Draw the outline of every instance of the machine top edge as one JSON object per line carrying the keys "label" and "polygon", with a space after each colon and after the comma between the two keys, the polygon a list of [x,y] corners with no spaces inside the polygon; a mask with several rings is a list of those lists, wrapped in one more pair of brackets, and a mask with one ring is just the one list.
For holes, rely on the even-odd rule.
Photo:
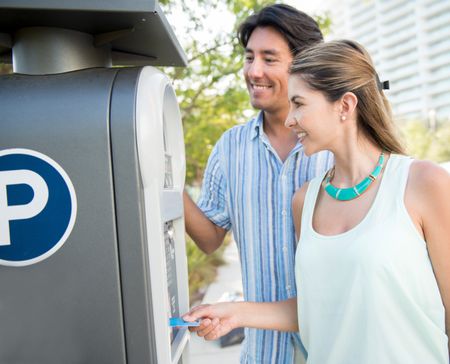
{"label": "machine top edge", "polygon": [[0,9],[48,10],[61,10],[84,11],[122,11],[156,11],[158,5],[157,0],[79,0],[75,1],[69,0],[61,0],[57,1],[51,0],[0,0]]}
{"label": "machine top edge", "polygon": [[[0,57],[2,62],[11,63],[10,49],[5,40],[9,36],[13,37],[18,30],[29,27],[50,27],[74,30],[90,34],[96,36],[112,32],[122,32],[124,36],[113,39],[109,42],[113,53],[113,64],[126,66],[130,65],[177,66],[187,66],[187,58],[163,12],[154,0],[131,0],[129,5],[126,1],[111,0],[94,1],[88,9],[89,1],[81,0],[75,3],[66,1],[56,5],[54,1],[41,1],[32,8],[33,0],[0,0],[0,37]],[[56,6],[51,9],[43,7],[51,3]],[[107,7],[99,5],[112,3]]]}

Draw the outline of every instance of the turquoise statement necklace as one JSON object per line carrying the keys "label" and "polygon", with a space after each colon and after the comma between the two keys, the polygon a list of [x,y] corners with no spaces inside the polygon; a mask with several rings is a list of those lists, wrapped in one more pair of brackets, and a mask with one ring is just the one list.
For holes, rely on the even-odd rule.
{"label": "turquoise statement necklace", "polygon": [[354,186],[347,188],[338,188],[332,185],[331,181],[334,176],[335,168],[333,167],[327,174],[323,182],[323,186],[326,192],[334,199],[342,201],[346,201],[354,199],[364,193],[377,178],[380,174],[383,168],[384,163],[385,159],[384,156],[384,152],[382,152],[375,168],[370,175]]}

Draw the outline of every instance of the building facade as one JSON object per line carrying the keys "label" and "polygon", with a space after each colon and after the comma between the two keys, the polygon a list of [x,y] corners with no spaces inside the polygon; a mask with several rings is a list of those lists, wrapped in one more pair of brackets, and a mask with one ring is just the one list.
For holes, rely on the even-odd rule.
{"label": "building facade", "polygon": [[324,2],[319,10],[328,11],[332,21],[331,32],[328,39],[348,38],[356,40],[366,47],[372,56],[381,80],[389,80],[391,88],[387,93],[397,120],[426,119],[432,128],[436,122],[450,121],[450,0],[329,0]]}

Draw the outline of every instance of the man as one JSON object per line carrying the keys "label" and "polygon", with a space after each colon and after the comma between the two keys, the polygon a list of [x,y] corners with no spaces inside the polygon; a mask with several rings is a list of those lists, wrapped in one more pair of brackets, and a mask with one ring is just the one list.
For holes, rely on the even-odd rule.
{"label": "man", "polygon": [[[205,173],[201,196],[198,206],[184,193],[186,231],[199,247],[208,254],[216,250],[222,243],[226,232],[231,229],[238,246],[242,268],[244,296],[247,301],[268,301],[285,300],[296,296],[294,273],[294,259],[296,244],[291,209],[291,202],[294,191],[304,183],[330,167],[333,157],[328,153],[317,154],[309,158],[304,155],[297,136],[283,126],[289,110],[289,102],[287,94],[288,70],[294,54],[323,39],[317,24],[311,17],[287,5],[276,4],[266,7],[243,22],[238,31],[239,39],[245,50],[244,74],[252,106],[260,111],[257,117],[224,133],[213,149]],[[241,354],[241,363],[258,364],[262,363],[289,364],[294,363],[295,335],[279,332],[248,329]]]}

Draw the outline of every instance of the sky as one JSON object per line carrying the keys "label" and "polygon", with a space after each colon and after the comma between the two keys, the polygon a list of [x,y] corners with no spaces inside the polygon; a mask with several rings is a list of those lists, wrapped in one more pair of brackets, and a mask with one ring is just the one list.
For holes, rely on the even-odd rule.
{"label": "sky", "polygon": [[[195,36],[201,41],[206,41],[207,39],[211,39],[213,34],[217,34],[221,32],[227,32],[231,31],[234,23],[234,15],[227,11],[225,4],[222,9],[212,13],[205,11],[204,17],[204,24],[208,30]],[[187,18],[181,9],[176,9],[173,14],[167,14],[167,17],[171,26],[175,29],[175,33],[181,44],[182,45],[188,44],[193,34],[187,34],[183,31],[186,27]],[[289,0],[283,2],[309,14],[314,15],[318,8],[318,2],[301,0]],[[198,9],[200,14],[204,9]]]}
{"label": "sky", "polygon": [[308,1],[302,0],[292,0],[290,1],[285,1],[285,3],[295,7],[299,10],[300,10],[309,14],[314,14],[315,10],[316,12],[318,8],[318,2],[309,0]]}

